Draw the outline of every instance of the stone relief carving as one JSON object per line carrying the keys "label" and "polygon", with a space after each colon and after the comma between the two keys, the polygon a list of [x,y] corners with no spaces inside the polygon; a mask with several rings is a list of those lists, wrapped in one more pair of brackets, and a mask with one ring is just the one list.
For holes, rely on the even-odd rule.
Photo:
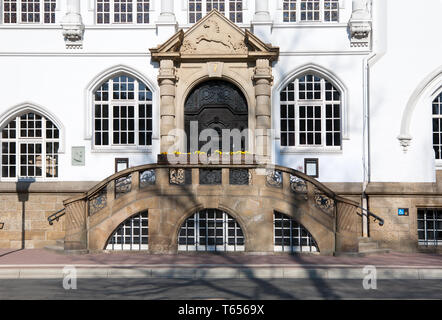
{"label": "stone relief carving", "polygon": [[200,49],[203,47],[204,43],[214,43],[219,44],[221,48],[230,53],[247,53],[247,48],[244,42],[244,39],[236,40],[230,33],[224,32],[220,27],[217,21],[213,19],[209,19],[202,25],[203,29],[193,40],[188,39],[184,40],[182,45],[181,52],[184,53],[193,53],[200,52]]}

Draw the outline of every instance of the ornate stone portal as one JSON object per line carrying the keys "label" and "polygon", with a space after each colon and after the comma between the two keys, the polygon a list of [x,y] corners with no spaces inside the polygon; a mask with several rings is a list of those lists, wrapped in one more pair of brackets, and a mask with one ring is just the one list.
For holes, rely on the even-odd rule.
{"label": "ornate stone portal", "polygon": [[[248,151],[266,159],[270,157],[269,147],[270,143],[268,129],[271,129],[271,88],[273,79],[271,65],[279,57],[279,48],[264,43],[247,30],[243,31],[217,11],[214,10],[187,31],[181,30],[160,46],[151,50],[153,60],[160,63],[160,74],[158,78],[161,98],[160,104],[161,152],[169,152],[186,150],[186,139],[178,135],[184,131],[184,111],[186,100],[193,88],[206,81],[220,79],[230,82],[241,90],[248,104],[248,125],[250,132],[248,139]],[[175,151],[179,137],[181,142]],[[176,132],[172,129],[181,129]]]}

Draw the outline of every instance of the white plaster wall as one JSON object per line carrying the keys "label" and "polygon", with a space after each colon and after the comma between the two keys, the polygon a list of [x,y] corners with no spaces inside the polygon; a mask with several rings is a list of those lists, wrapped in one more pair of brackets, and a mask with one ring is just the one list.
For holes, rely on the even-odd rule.
{"label": "white plaster wall", "polygon": [[404,1],[410,5],[405,5],[403,0],[390,0],[386,3],[388,11],[385,30],[378,30],[378,37],[386,37],[386,53],[371,67],[371,110],[370,114],[371,146],[371,165],[372,181],[393,182],[428,182],[435,181],[434,156],[432,144],[431,100],[427,92],[420,98],[412,116],[410,131],[412,137],[411,146],[406,154],[404,153],[397,138],[401,132],[401,122],[408,103],[413,93],[427,77],[442,65],[440,54],[442,50],[442,43],[440,39],[442,2],[438,0],[427,0],[424,5],[418,5],[413,1]]}
{"label": "white plaster wall", "polygon": [[[159,66],[151,62],[149,50],[174,33],[174,28],[156,26],[161,6],[159,0],[154,1],[149,25],[124,25],[98,26],[94,24],[94,0],[81,0],[81,10],[83,21],[86,26],[83,49],[66,50],[60,25],[0,25],[0,115],[15,105],[28,101],[43,106],[54,114],[65,126],[65,152],[60,155],[60,181],[100,180],[114,172],[114,157],[129,157],[131,166],[155,161],[159,151],[158,132],[154,132],[152,153],[131,153],[123,152],[101,153],[92,151],[90,140],[85,139],[86,88],[92,80],[109,68],[123,64],[135,70],[155,84]],[[416,6],[413,0],[389,0],[386,28],[380,23],[375,24],[375,42],[387,41],[387,51],[373,66],[370,73],[371,132],[371,181],[434,181],[434,161],[431,146],[431,108],[414,113],[411,129],[413,137],[412,146],[407,154],[403,153],[396,136],[400,134],[401,118],[408,100],[415,89],[423,79],[441,64],[440,55],[442,42],[438,41],[437,33],[442,27],[439,16],[442,8],[441,0],[426,0],[426,6]],[[341,0],[340,22],[336,24],[282,24],[282,0],[269,0],[270,15],[273,21],[270,37],[272,45],[279,46],[281,55],[273,70],[275,87],[292,72],[303,65],[314,64],[331,71],[347,88],[348,133],[341,151],[332,153],[310,153],[280,154],[279,149],[279,139],[275,140],[275,160],[280,164],[295,168],[303,166],[305,158],[319,158],[320,181],[329,182],[359,182],[363,180],[362,160],[363,86],[363,60],[371,53],[365,48],[351,48],[347,28],[347,22],[351,14],[351,0]],[[188,29],[186,0],[175,0],[174,4],[178,28]],[[71,166],[71,146],[86,146],[86,167]],[[247,0],[242,28],[251,28],[255,5],[255,0]],[[273,98],[273,125],[279,127],[279,107]],[[64,16],[65,0],[60,0],[60,11],[56,12],[58,22]],[[156,114],[154,121],[154,130],[158,130],[158,99],[153,103]]]}

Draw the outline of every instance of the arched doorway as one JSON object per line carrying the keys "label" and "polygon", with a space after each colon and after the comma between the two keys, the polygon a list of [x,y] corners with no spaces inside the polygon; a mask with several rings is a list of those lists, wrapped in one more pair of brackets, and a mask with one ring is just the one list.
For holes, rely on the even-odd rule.
{"label": "arched doorway", "polygon": [[[248,136],[247,132],[248,126],[248,109],[246,99],[240,89],[227,81],[219,80],[212,80],[202,83],[192,90],[185,102],[184,113],[185,130],[187,137],[187,149],[190,153],[201,149],[211,139],[216,139],[215,143],[219,146],[218,150],[240,151],[244,151],[248,150]],[[230,135],[227,141],[231,141],[227,147],[222,145],[222,135],[225,129],[232,130],[237,129],[236,133],[242,135]],[[199,141],[200,134],[205,129],[213,129],[210,139]],[[191,137],[191,133],[196,132],[191,130],[191,124],[197,124],[198,130],[197,129],[198,137]],[[191,143],[191,139],[198,139],[198,141]]]}

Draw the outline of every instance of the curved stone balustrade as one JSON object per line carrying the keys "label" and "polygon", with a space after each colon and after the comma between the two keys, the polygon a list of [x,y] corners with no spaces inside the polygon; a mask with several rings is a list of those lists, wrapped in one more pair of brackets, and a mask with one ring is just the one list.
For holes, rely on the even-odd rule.
{"label": "curved stone balustrade", "polygon": [[273,252],[273,215],[275,211],[284,213],[303,225],[314,237],[322,254],[330,254],[336,251],[356,251],[358,238],[361,234],[362,217],[358,210],[358,203],[339,196],[318,181],[298,171],[280,166],[275,166],[270,169],[265,165],[249,164],[209,165],[202,164],[190,165],[148,164],[124,170],[109,177],[81,196],[64,201],[67,218],[65,250],[81,250],[98,251],[104,249],[110,236],[123,221],[135,214],[147,209],[149,216],[149,252],[177,252],[177,241],[180,228],[187,218],[199,210],[207,208],[219,209],[229,213],[241,226],[245,237],[245,252]]}

